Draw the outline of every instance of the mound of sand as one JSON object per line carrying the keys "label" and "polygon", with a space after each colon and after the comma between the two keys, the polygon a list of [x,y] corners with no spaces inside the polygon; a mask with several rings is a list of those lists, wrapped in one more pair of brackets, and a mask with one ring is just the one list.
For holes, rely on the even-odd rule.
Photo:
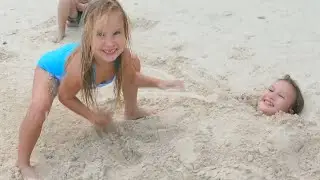
{"label": "mound of sand", "polygon": [[[273,1],[263,2],[256,0],[244,2],[202,0],[190,5],[181,0],[173,1],[166,0],[149,2],[150,1],[122,1],[125,8],[132,17],[133,29],[133,47],[141,58],[143,71],[147,74],[167,79],[177,78],[185,80],[186,91],[182,92],[145,89],[139,90],[139,102],[143,108],[155,110],[156,114],[137,121],[122,121],[122,110],[116,111],[115,120],[101,138],[88,122],[68,110],[56,100],[54,104],[32,157],[32,161],[40,175],[46,179],[149,179],[238,179],[280,179],[287,180],[310,179],[320,179],[320,152],[319,103],[318,63],[319,53],[311,48],[319,46],[319,26],[306,20],[318,14],[318,1]],[[31,23],[14,24],[1,30],[0,61],[0,106],[2,110],[1,116],[0,141],[2,147],[0,151],[0,179],[22,179],[15,165],[18,130],[30,100],[34,65],[42,53],[58,46],[50,41],[55,32],[55,2],[46,2],[37,10],[4,0],[0,6],[4,8],[2,22],[13,21],[23,17]],[[306,109],[301,116],[279,114],[273,117],[266,117],[257,112],[254,106],[260,91],[264,86],[288,71],[299,81],[306,97]],[[102,108],[113,108],[112,86],[101,88],[99,96]],[[79,39],[79,29],[68,29],[68,35],[63,43]],[[48,14],[39,16],[43,11]]]}

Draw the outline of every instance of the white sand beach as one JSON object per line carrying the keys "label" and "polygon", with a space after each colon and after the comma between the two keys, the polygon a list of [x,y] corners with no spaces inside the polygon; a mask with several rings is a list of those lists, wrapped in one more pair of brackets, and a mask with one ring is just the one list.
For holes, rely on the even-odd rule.
{"label": "white sand beach", "polygon": [[[201,0],[193,1],[171,0],[120,0],[132,23],[132,49],[139,55],[142,62],[142,71],[147,74],[170,79],[174,77],[185,81],[185,92],[144,89],[139,90],[139,104],[145,108],[155,110],[155,115],[135,121],[123,121],[121,111],[116,112],[114,126],[109,128],[110,132],[99,137],[90,123],[66,108],[56,99],[46,122],[40,138],[32,155],[32,163],[43,179],[50,180],[110,179],[115,180],[194,180],[199,179],[242,180],[320,180],[320,25],[318,21],[320,0],[258,0],[236,1]],[[56,11],[57,1],[18,1],[0,0],[0,93],[1,118],[0,123],[0,180],[15,179],[22,179],[15,162],[17,158],[18,130],[30,102],[34,68],[41,55],[65,43],[79,41],[81,30],[77,28],[68,28],[65,39],[59,44],[52,43],[52,39],[56,32]],[[305,98],[305,108],[300,116],[281,114],[271,117],[262,116],[254,107],[254,102],[261,91],[275,80],[288,73],[297,80]],[[111,108],[109,101],[113,99],[112,86],[100,89],[100,104],[107,108]]]}

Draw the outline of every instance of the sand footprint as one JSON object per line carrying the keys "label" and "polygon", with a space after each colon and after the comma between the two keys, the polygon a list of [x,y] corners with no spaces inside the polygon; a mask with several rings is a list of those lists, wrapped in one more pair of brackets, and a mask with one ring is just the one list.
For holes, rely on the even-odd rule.
{"label": "sand footprint", "polygon": [[[132,136],[128,135],[128,133],[122,130],[121,129],[122,132],[118,131],[117,133],[110,133],[106,136],[102,137],[105,139],[101,139],[104,143],[106,147],[108,150],[108,154],[111,154],[110,158],[111,158],[117,161],[118,163],[126,165],[133,165],[139,163],[141,158],[142,158],[142,154],[138,151],[140,142]],[[120,128],[123,129],[123,127]]]}
{"label": "sand footprint", "polygon": [[[319,136],[312,139],[308,142],[304,144],[303,143],[303,147],[301,147],[299,151],[301,152],[299,156],[299,161],[300,161],[299,165],[301,169],[306,170],[316,169],[320,169],[320,165],[315,162],[320,162],[320,140]],[[320,179],[320,174],[319,177]]]}
{"label": "sand footprint", "polygon": [[197,156],[194,151],[193,149],[194,147],[194,143],[192,139],[187,137],[188,138],[179,139],[177,143],[176,141],[175,149],[178,153],[180,157],[180,161],[181,161],[185,164],[189,164],[194,162],[197,158]]}
{"label": "sand footprint", "polygon": [[158,69],[159,68],[153,68],[152,66],[148,66],[148,65],[144,67],[143,66],[142,72],[148,74],[149,74],[156,77],[160,78],[169,79],[175,79],[176,77],[167,73],[163,71]]}
{"label": "sand footprint", "polygon": [[31,28],[32,29],[37,31],[40,30],[44,29],[48,29],[48,28],[56,25],[56,18],[54,17],[50,17],[50,18],[44,21],[39,24],[36,25]]}
{"label": "sand footprint", "polygon": [[231,53],[231,57],[230,55],[229,59],[240,60],[248,60],[256,54],[251,50],[253,49],[245,47],[239,46],[235,46],[237,47],[233,47]]}
{"label": "sand footprint", "polygon": [[[196,65],[192,65],[193,60],[190,59],[182,56],[179,56],[175,57],[163,59],[159,58],[155,61],[151,61],[152,66],[167,72],[161,74],[171,74],[169,75],[178,79],[185,79],[185,86],[186,90],[194,92],[198,92],[196,93],[206,96],[210,94],[214,93],[214,89],[220,88],[224,86],[222,83],[227,80],[218,78],[222,80],[222,82],[218,80],[214,77],[207,73],[205,69],[202,68],[197,66],[196,68],[201,70],[195,72],[195,71],[192,70],[194,69]],[[143,58],[147,60],[148,60],[148,57]]]}
{"label": "sand footprint", "polygon": [[15,57],[16,55],[15,53],[11,52],[8,51],[3,48],[0,48],[0,63],[4,63],[9,59]]}
{"label": "sand footprint", "polygon": [[184,92],[172,92],[166,91],[154,92],[142,91],[139,93],[147,98],[157,98],[163,96],[170,97],[181,98],[181,97],[185,98],[196,99],[205,102],[209,103],[213,103],[215,102],[214,99],[205,97],[205,96],[198,95],[194,93]]}
{"label": "sand footprint", "polygon": [[134,19],[132,22],[132,26],[134,30],[136,28],[144,30],[149,30],[155,27],[160,21],[149,20],[144,18],[136,18],[138,19]]}
{"label": "sand footprint", "polygon": [[228,166],[219,168],[212,166],[211,167],[209,166],[202,169],[197,173],[198,177],[205,178],[213,177],[216,179],[228,179],[247,180],[261,180],[265,179],[261,174],[260,172],[255,172],[251,170],[253,169],[245,165],[237,165],[235,166]]}
{"label": "sand footprint", "polygon": [[176,53],[177,53],[181,52],[184,48],[184,45],[182,44],[178,44],[180,45],[177,45],[171,48],[170,50]]}

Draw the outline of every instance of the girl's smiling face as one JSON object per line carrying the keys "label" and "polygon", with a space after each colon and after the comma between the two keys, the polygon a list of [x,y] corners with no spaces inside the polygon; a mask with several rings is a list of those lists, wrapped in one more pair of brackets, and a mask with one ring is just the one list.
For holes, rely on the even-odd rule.
{"label": "girl's smiling face", "polygon": [[100,60],[107,62],[112,62],[123,52],[127,42],[126,37],[124,26],[123,14],[119,11],[115,10],[117,11],[112,11],[97,20],[93,29],[93,36],[92,47],[95,57]]}
{"label": "girl's smiling face", "polygon": [[293,105],[296,100],[296,93],[294,88],[289,82],[282,80],[278,80],[269,87],[263,94],[259,100],[258,105],[258,110],[262,111],[264,114],[269,115],[273,115],[278,112],[281,111],[288,113],[293,113],[292,108]]}

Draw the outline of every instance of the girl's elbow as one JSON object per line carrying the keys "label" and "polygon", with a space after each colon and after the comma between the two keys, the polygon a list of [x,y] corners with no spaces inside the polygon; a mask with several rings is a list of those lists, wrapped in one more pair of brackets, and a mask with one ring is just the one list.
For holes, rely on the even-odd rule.
{"label": "girl's elbow", "polygon": [[60,94],[58,94],[58,99],[63,105],[64,100],[64,96]]}
{"label": "girl's elbow", "polygon": [[132,80],[131,78],[132,84],[137,85],[137,86],[141,84],[141,81],[143,81],[143,79],[141,79],[141,74],[139,72],[135,72],[132,76]]}
{"label": "girl's elbow", "polygon": [[62,93],[59,93],[58,95],[58,99],[61,103],[65,105],[66,103],[70,98],[66,95]]}

